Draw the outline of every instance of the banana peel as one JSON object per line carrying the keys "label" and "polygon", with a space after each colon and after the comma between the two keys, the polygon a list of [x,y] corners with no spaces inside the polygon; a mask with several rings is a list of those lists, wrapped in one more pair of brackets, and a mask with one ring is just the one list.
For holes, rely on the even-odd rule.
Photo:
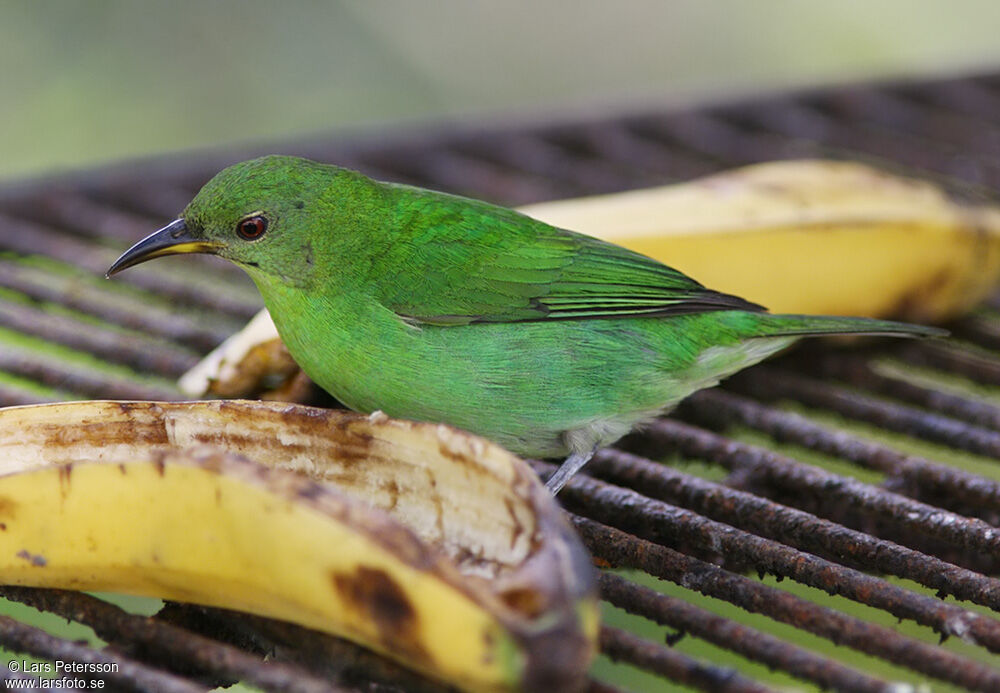
{"label": "banana peel", "polygon": [[[1000,275],[1000,207],[955,204],[939,187],[923,181],[895,176],[864,164],[843,161],[793,160],[758,164],[675,185],[525,206],[520,211],[553,225],[592,235],[646,254],[688,274],[709,287],[749,299],[780,313],[848,315],[936,324],[961,316],[995,289]],[[187,395],[235,397],[270,391],[275,398],[301,398],[301,380],[265,309],[240,333],[228,340],[181,378],[179,385]]]}
{"label": "banana peel", "polygon": [[430,676],[469,691],[577,690],[595,650],[597,609],[593,570],[588,556],[552,498],[524,462],[487,441],[447,427],[273,402],[221,401],[178,403],[93,401],[0,409],[0,583],[131,593],[239,610],[288,621],[359,642]]}
{"label": "banana peel", "polygon": [[[261,309],[245,327],[225,340],[182,376],[177,383],[180,390],[190,397],[202,397],[208,395],[219,397],[245,397],[269,392],[284,391],[297,376],[299,369],[281,339],[267,309]],[[284,398],[275,396],[267,398],[295,401],[295,398]]]}

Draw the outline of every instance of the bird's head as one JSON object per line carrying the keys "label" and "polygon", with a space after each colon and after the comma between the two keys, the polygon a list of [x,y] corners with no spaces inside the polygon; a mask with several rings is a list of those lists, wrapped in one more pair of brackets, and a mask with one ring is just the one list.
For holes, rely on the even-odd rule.
{"label": "bird's head", "polygon": [[275,276],[288,283],[300,285],[309,281],[314,265],[313,236],[317,219],[328,218],[331,204],[327,193],[341,175],[358,175],[343,169],[290,156],[267,156],[230,166],[219,173],[204,186],[178,219],[135,244],[113,263],[107,273],[109,277],[119,271],[154,258],[183,253],[209,253],[225,258],[241,266],[253,275],[260,273]]}

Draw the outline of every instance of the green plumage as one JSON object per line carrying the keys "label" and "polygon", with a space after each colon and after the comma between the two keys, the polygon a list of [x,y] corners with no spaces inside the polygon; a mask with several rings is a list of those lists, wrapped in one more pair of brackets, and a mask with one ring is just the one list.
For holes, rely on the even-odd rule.
{"label": "green plumage", "polygon": [[[709,290],[692,279],[648,257],[590,237],[552,227],[500,206],[405,186],[378,183],[355,172],[290,157],[273,156],[238,164],[219,173],[192,201],[174,231],[150,237],[125,254],[112,271],[158,255],[193,250],[212,251],[242,266],[255,281],[289,350],[310,377],[347,405],[360,411],[382,410],[391,416],[446,422],[488,437],[522,455],[546,457],[574,454],[578,466],[597,448],[611,443],[636,425],[671,407],[684,397],[787,346],[799,336],[838,333],[869,333],[923,336],[942,333],[931,328],[862,319],[772,315],[743,299]],[[255,224],[262,218],[267,230],[252,241],[239,236],[240,224]]]}

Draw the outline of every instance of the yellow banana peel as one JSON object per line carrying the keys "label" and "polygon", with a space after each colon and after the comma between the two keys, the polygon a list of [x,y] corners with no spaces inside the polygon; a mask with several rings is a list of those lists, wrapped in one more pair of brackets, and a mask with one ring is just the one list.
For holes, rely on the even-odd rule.
{"label": "yellow banana peel", "polygon": [[[675,185],[525,206],[521,211],[553,225],[593,235],[646,254],[684,272],[712,288],[743,297],[781,313],[848,315],[934,323],[956,318],[973,307],[996,287],[1000,273],[1000,207],[955,204],[939,187],[923,181],[898,177],[860,163],[817,160],[791,160],[758,164]],[[245,396],[266,389],[263,380],[288,377],[295,371],[265,310],[241,333],[228,340],[180,380],[180,389],[192,396]]]}
{"label": "yellow banana peel", "polygon": [[580,686],[595,648],[597,617],[593,571],[588,556],[551,497],[524,462],[491,443],[447,427],[271,402],[224,401],[177,403],[97,401],[0,409],[0,583],[133,593],[245,611],[292,622],[356,641],[466,691],[574,690]]}

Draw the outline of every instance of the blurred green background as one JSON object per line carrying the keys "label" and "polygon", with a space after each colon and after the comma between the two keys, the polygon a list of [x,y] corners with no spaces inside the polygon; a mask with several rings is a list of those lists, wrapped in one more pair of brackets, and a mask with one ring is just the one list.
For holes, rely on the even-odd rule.
{"label": "blurred green background", "polygon": [[1000,4],[992,0],[803,2],[799,0],[623,0],[480,0],[358,0],[341,2],[240,0],[141,2],[134,0],[50,1],[0,0],[0,180],[157,152],[344,129],[373,129],[387,124],[503,114],[540,115],[582,108],[594,110],[695,102],[794,86],[845,81],[864,77],[922,75],[986,69],[1000,64]]}

